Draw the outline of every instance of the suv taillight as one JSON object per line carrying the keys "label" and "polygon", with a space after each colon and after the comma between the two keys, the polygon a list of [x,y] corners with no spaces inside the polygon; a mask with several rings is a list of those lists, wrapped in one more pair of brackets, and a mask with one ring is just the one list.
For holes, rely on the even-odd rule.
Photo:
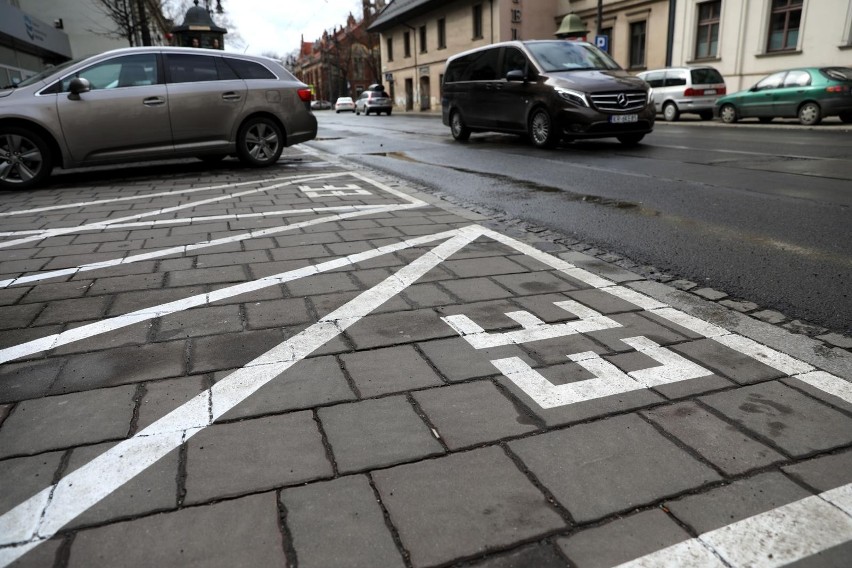
{"label": "suv taillight", "polygon": [[306,89],[299,89],[298,91],[298,95],[301,101],[310,103],[312,97],[310,89],[304,88]]}
{"label": "suv taillight", "polygon": [[690,87],[691,88],[687,88],[684,92],[684,96],[699,96],[703,95],[703,90],[697,90]]}

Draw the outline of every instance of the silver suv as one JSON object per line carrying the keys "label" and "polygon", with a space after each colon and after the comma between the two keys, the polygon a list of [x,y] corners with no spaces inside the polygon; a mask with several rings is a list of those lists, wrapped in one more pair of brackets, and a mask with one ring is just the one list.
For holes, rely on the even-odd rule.
{"label": "silver suv", "polygon": [[153,159],[193,156],[213,162],[232,154],[253,168],[275,164],[284,147],[316,138],[317,121],[310,109],[311,90],[272,59],[193,48],[147,47],[115,50],[47,70],[11,88],[0,89],[0,189],[21,189],[33,186],[48,178],[54,166],[71,167]]}
{"label": "silver suv", "polygon": [[694,113],[699,115],[702,120],[711,120],[716,99],[726,93],[726,85],[723,77],[715,68],[708,66],[697,66],[693,67],[676,67],[646,71],[636,75],[647,82],[652,89],[652,98],[657,112],[662,113],[666,121],[677,121],[682,113]]}
{"label": "silver suv", "polygon": [[355,111],[358,116],[362,111],[366,116],[372,112],[379,115],[385,111],[389,117],[392,112],[392,102],[388,95],[384,90],[378,89],[375,90],[371,89],[363,92],[355,102]]}

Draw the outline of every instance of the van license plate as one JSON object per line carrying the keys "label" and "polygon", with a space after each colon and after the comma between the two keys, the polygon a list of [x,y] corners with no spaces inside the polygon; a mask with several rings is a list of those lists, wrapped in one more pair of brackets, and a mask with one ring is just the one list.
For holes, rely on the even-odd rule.
{"label": "van license plate", "polygon": [[707,89],[705,90],[704,91],[704,95],[715,95],[717,94],[717,90],[715,89]]}
{"label": "van license plate", "polygon": [[623,115],[614,115],[610,116],[610,123],[629,123],[638,122],[638,114],[627,114]]}

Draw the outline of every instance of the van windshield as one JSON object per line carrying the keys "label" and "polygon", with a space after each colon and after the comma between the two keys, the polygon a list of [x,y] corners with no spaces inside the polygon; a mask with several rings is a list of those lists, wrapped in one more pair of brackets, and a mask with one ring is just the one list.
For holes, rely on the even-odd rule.
{"label": "van windshield", "polygon": [[562,40],[558,41],[532,42],[524,45],[533,55],[545,72],[552,72],[582,70],[621,70],[620,66],[605,53],[590,44]]}

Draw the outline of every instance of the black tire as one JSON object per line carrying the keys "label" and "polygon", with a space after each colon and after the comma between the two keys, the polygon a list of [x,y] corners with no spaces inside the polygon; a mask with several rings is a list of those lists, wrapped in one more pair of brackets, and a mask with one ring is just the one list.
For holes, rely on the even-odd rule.
{"label": "black tire", "polygon": [[54,158],[50,147],[40,135],[28,129],[10,126],[0,128],[0,189],[9,190],[22,190],[32,188],[42,182],[52,173]]}
{"label": "black tire", "polygon": [[531,143],[538,148],[552,148],[557,144],[560,138],[560,134],[554,124],[549,112],[545,109],[540,107],[534,110],[530,116],[528,127],[528,135]]}
{"label": "black tire", "polygon": [[852,111],[844,111],[839,114],[839,116],[840,120],[844,123],[852,123]]}
{"label": "black tire", "polygon": [[799,108],[798,115],[799,120],[802,125],[811,126],[817,125],[821,122],[822,118],[821,108],[814,102],[806,102]]}
{"label": "black tire", "polygon": [[719,115],[721,121],[727,124],[731,124],[737,122],[739,119],[739,114],[735,106],[731,104],[725,104],[720,108]]}
{"label": "black tire", "polygon": [[267,117],[255,117],[248,120],[241,126],[237,138],[237,152],[240,160],[251,167],[265,167],[274,164],[280,156],[284,147],[284,138],[282,129],[277,123]]}
{"label": "black tire", "polygon": [[760,123],[766,124],[772,122],[772,121],[774,117],[759,117],[758,119]]}
{"label": "black tire", "polygon": [[466,127],[458,111],[453,111],[449,120],[453,138],[458,141],[465,141],[469,139],[471,133],[470,129]]}
{"label": "black tire", "polygon": [[664,104],[662,111],[664,119],[668,122],[673,122],[679,120],[680,112],[675,103],[668,102]]}
{"label": "black tire", "polygon": [[211,164],[215,164],[220,162],[226,158],[228,154],[209,154],[205,155],[201,155],[195,157],[204,163]]}
{"label": "black tire", "polygon": [[700,119],[704,121],[708,121],[713,119],[713,111],[711,110],[706,110],[704,111],[700,111],[699,114]]}
{"label": "black tire", "polygon": [[387,116],[391,116],[392,111],[390,110],[387,111]]}
{"label": "black tire", "polygon": [[357,115],[360,116],[360,112],[357,108],[355,111],[356,116]]}
{"label": "black tire", "polygon": [[639,144],[645,135],[643,134],[627,134],[623,135],[617,136],[618,141],[625,146],[635,146]]}

